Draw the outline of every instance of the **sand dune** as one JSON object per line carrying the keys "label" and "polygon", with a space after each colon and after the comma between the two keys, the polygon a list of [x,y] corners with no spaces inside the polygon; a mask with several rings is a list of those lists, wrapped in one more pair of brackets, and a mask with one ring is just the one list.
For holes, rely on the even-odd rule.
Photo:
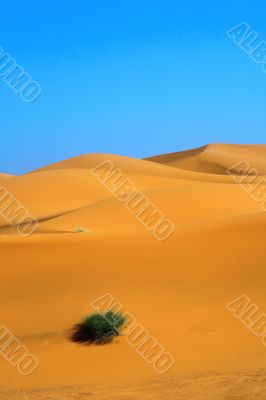
{"label": "sand dune", "polygon": [[[266,215],[261,200],[251,195],[250,184],[240,185],[227,172],[228,168],[245,159],[260,174],[251,186],[253,190],[266,174],[266,145],[210,145],[197,149],[139,160],[120,156],[100,154],[85,155],[51,165],[18,177],[0,176],[0,183],[38,220],[38,227],[31,236],[23,237],[4,215],[0,214],[0,250],[2,266],[0,283],[1,321],[39,360],[39,367],[30,376],[24,377],[0,354],[0,400],[63,399],[186,399],[265,399],[265,345],[227,309],[227,303],[244,294],[260,307],[261,314],[266,313],[265,291],[266,273],[264,258],[265,246]],[[92,311],[91,302],[106,292],[113,295],[175,359],[174,366],[167,373],[160,375],[122,338],[112,345],[85,347],[69,342],[69,330],[85,315]],[[174,225],[175,231],[167,240],[159,241],[91,171],[99,164],[108,159],[137,187]],[[88,228],[85,233],[76,232],[77,227]]]}
{"label": "sand dune", "polygon": [[240,145],[218,144],[213,144],[187,151],[156,156],[147,158],[147,160],[179,168],[183,168],[192,171],[204,172],[214,174],[227,174],[227,169],[241,161],[244,160],[248,161],[253,168],[257,169],[260,174],[266,174],[266,166],[265,161],[266,145]]}
{"label": "sand dune", "polygon": [[14,176],[2,173],[0,173],[0,185],[2,185],[8,180],[14,177]]}

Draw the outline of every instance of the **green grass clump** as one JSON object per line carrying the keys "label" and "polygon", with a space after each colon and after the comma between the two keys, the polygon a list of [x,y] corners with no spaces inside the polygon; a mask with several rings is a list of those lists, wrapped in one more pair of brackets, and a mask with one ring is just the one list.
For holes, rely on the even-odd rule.
{"label": "green grass clump", "polygon": [[87,233],[91,231],[86,227],[75,227],[74,230],[74,232],[79,233]]}
{"label": "green grass clump", "polygon": [[75,342],[88,345],[92,344],[96,344],[100,345],[107,344],[112,342],[114,338],[120,336],[123,327],[126,321],[126,317],[121,313],[117,313],[110,311],[99,313],[95,313],[91,315],[86,317],[81,323],[74,326],[74,328],[71,339]]}

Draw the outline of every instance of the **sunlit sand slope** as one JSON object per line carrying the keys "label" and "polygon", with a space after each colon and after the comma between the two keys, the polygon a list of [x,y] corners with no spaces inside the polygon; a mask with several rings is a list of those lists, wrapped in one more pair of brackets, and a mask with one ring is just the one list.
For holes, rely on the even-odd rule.
{"label": "sunlit sand slope", "polygon": [[[191,151],[156,157],[149,161],[109,155],[85,155],[46,167],[22,176],[0,180],[2,185],[36,218],[38,225],[32,235],[23,238],[5,215],[0,215],[0,237],[1,273],[0,284],[1,322],[39,359],[38,369],[29,376],[22,376],[0,353],[0,399],[14,400],[159,399],[223,400],[228,399],[265,399],[266,349],[260,337],[256,336],[228,310],[227,304],[244,294],[257,306],[258,316],[266,312],[265,284],[266,280],[265,245],[266,217],[262,200],[251,195],[249,184],[241,185],[225,172],[228,168],[245,158],[262,175],[255,180],[263,179],[266,172],[266,146],[212,145]],[[111,345],[85,347],[70,342],[69,337],[71,327],[92,311],[91,302],[105,293],[109,293],[136,317],[137,321],[176,359],[173,367],[166,374],[158,374],[127,342],[124,336]],[[107,160],[120,170],[123,179],[128,179],[174,226],[174,233],[166,240],[158,240],[116,196],[110,185],[106,187],[92,172],[95,167]]]}

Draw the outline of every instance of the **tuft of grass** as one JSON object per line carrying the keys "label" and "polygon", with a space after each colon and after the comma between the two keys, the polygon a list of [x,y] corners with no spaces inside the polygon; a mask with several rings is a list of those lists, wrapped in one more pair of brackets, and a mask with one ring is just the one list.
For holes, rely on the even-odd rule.
{"label": "tuft of grass", "polygon": [[110,311],[99,313],[95,313],[88,316],[80,323],[74,326],[73,332],[71,338],[72,341],[77,343],[90,345],[93,344],[101,345],[111,343],[116,337],[120,336],[123,327],[126,321],[126,317],[122,313],[118,313]]}
{"label": "tuft of grass", "polygon": [[74,230],[74,232],[79,233],[88,233],[90,230],[88,228],[84,227],[75,227]]}

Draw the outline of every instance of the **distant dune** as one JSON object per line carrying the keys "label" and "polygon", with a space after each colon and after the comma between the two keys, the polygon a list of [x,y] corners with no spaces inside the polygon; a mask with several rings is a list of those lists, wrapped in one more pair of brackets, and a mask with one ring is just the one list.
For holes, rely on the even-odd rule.
{"label": "distant dune", "polygon": [[[265,370],[266,352],[262,342],[227,309],[227,304],[243,294],[259,306],[261,313],[266,313],[266,286],[265,249],[266,216],[262,199],[251,194],[266,175],[266,145],[242,145],[212,144],[192,150],[151,157],[144,160],[106,154],[88,154],[50,165],[21,176],[0,175],[0,184],[38,221],[33,235],[23,237],[5,215],[0,212],[0,238],[1,272],[0,285],[1,321],[39,360],[38,369],[25,379],[0,354],[0,400],[63,399],[72,400],[99,399],[218,399],[255,399],[265,399]],[[69,342],[69,330],[86,315],[92,311],[90,303],[104,293],[110,293],[175,357],[175,364],[168,373],[160,375],[122,338],[112,345],[85,347]],[[174,225],[174,233],[166,240],[158,240],[92,171],[106,161],[122,172],[122,177],[132,184]],[[226,171],[243,160],[260,175],[253,181],[241,185]],[[77,227],[86,227],[86,233],[77,232]],[[134,193],[129,185],[128,196]],[[0,208],[4,204],[0,197]]]}
{"label": "distant dune", "polygon": [[226,174],[227,169],[238,162],[246,159],[253,167],[257,169],[259,173],[266,174],[266,164],[265,159],[266,149],[266,145],[242,145],[220,144],[212,144],[206,146],[186,151],[156,156],[148,158],[146,159],[150,161],[192,171],[203,172],[213,174]]}

